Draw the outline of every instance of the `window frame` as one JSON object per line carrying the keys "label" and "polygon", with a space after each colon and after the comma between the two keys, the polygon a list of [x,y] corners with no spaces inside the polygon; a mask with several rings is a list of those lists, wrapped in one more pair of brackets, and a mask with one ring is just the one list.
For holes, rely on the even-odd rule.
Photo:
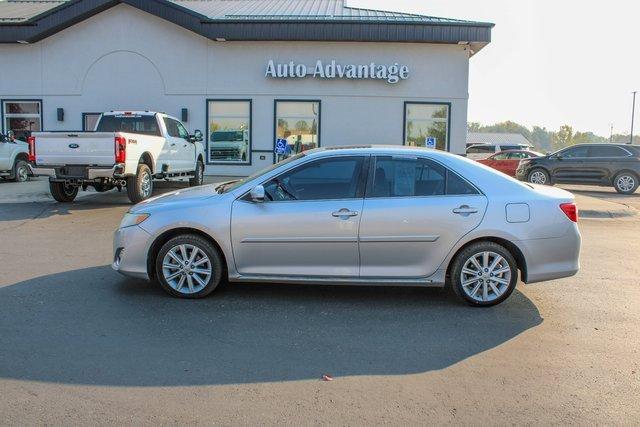
{"label": "window frame", "polygon": [[[370,159],[364,198],[372,200],[389,199],[418,199],[442,197],[469,197],[484,196],[484,193],[475,185],[467,179],[446,165],[432,158],[425,156],[397,155],[386,154],[372,154]],[[426,160],[438,165],[444,169],[445,173],[445,183],[444,194],[441,195],[403,196],[372,197],[368,194],[372,191],[375,177],[376,165],[379,157],[389,157],[395,159]],[[467,184],[477,192],[474,194],[447,194],[448,186],[449,174],[453,174]]]}
{"label": "window frame", "polygon": [[[623,147],[615,145],[609,145],[609,146],[603,144],[599,144],[588,147],[588,159],[622,159],[633,156],[630,152]],[[626,153],[626,155],[616,156],[596,156],[592,155],[592,151],[598,148],[614,148],[622,153]]]}
{"label": "window frame", "polygon": [[318,143],[317,148],[321,148],[322,144],[321,130],[322,126],[322,101],[319,99],[298,99],[276,98],[273,104],[273,143],[272,152],[273,162],[275,165],[277,158],[275,150],[276,149],[277,129],[277,106],[278,102],[287,102],[310,103],[314,102],[318,104],[318,114],[317,135]]}
{"label": "window frame", "polygon": [[451,132],[452,102],[444,102],[422,101],[404,101],[403,108],[403,126],[402,145],[407,147],[407,109],[409,105],[428,105],[447,106],[448,110],[447,119],[447,133],[446,150],[443,151],[450,152],[451,150],[450,146]]}
{"label": "window frame", "polygon": [[39,116],[40,122],[40,131],[44,131],[44,113],[43,115],[44,108],[43,99],[22,99],[6,98],[2,98],[0,101],[0,132],[6,135],[8,133],[8,129],[5,129],[5,117],[7,113],[5,113],[5,103],[31,102],[38,102],[40,106],[40,112]]}
{"label": "window frame", "polygon": [[[207,98],[205,101],[205,130],[204,134],[205,148],[205,161],[207,165],[245,166],[252,166],[253,160],[253,152],[254,152],[252,143],[253,141],[253,113],[252,98]],[[248,102],[249,106],[249,139],[247,161],[243,162],[241,161],[209,161],[210,155],[209,149],[210,143],[209,118],[209,106],[211,102]]]}
{"label": "window frame", "polygon": [[[92,131],[94,130],[92,129],[87,129],[86,126],[86,117],[89,116],[95,115],[100,116],[104,113],[100,112],[83,112],[82,115],[82,125],[81,127],[83,132]],[[97,120],[96,123],[97,125]]]}

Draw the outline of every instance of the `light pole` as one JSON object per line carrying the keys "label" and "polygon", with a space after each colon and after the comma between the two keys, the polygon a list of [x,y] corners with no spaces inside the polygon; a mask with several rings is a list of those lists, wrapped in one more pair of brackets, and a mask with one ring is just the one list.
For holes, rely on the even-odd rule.
{"label": "light pole", "polygon": [[637,91],[634,91],[633,94],[632,114],[631,122],[631,126],[630,139],[629,144],[633,144],[633,136],[634,126],[635,106],[635,102]]}

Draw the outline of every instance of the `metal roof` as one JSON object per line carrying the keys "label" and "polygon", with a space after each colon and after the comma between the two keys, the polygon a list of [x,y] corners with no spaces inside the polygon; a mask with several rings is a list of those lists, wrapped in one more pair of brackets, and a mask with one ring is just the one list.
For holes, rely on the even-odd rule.
{"label": "metal roof", "polygon": [[533,145],[522,135],[518,133],[481,133],[469,132],[467,135],[467,144],[499,144],[497,145],[506,144],[521,144],[531,146]]}
{"label": "metal roof", "polygon": [[341,41],[469,44],[472,55],[491,41],[492,23],[468,21],[397,12],[349,7],[344,0],[0,0],[0,43],[35,42],[118,4],[127,4],[183,27],[213,40],[274,41]]}

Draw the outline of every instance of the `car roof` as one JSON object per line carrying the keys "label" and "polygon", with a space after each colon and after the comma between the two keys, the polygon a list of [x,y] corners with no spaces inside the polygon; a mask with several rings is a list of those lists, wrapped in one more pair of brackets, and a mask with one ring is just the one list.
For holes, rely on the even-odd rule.
{"label": "car roof", "polygon": [[337,152],[341,154],[361,154],[365,153],[370,154],[411,155],[422,155],[427,154],[431,157],[436,158],[441,157],[458,158],[458,155],[439,150],[422,147],[398,145],[368,144],[362,145],[338,146],[316,148],[304,152],[308,156],[318,156],[335,154]]}

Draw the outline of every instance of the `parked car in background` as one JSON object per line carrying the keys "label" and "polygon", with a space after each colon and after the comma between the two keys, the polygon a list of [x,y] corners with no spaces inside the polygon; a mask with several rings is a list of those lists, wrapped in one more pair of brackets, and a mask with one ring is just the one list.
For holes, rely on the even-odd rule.
{"label": "parked car in background", "polygon": [[31,173],[28,164],[28,145],[9,136],[0,133],[0,177],[6,180],[12,180],[16,182],[22,182],[27,181]]}
{"label": "parked car in background", "polygon": [[246,130],[222,130],[212,132],[210,136],[210,142],[209,149],[210,161],[248,161],[247,154],[249,150],[249,132]]}
{"label": "parked car in background", "polygon": [[502,172],[510,176],[515,177],[517,168],[521,160],[536,157],[543,156],[543,154],[534,151],[524,150],[509,150],[507,151],[503,151],[490,156],[485,159],[478,160],[478,162],[486,165]]}
{"label": "parked car in background", "polygon": [[204,148],[202,142],[202,133],[198,130],[191,136],[179,120],[166,114],[144,111],[122,112],[105,113],[101,115],[93,132],[35,132],[29,139],[29,158],[34,174],[49,176],[50,190],[54,199],[60,202],[73,202],[79,190],[92,186],[99,192],[125,188],[131,202],[136,203],[151,197],[154,178],[167,180],[189,178],[190,185],[202,185],[204,173]]}
{"label": "parked car in background", "polygon": [[529,150],[532,148],[528,145],[524,144],[475,144],[467,146],[466,151],[467,157],[473,160],[478,160],[485,159],[489,157],[494,154],[504,151],[513,150]]}
{"label": "parked car in background", "polygon": [[312,150],[295,155],[246,179],[159,195],[128,210],[114,236],[113,268],[123,274],[157,281],[170,295],[186,298],[201,298],[212,292],[221,281],[368,285],[379,284],[440,287],[449,281],[460,298],[474,306],[490,306],[502,302],[513,292],[519,276],[526,284],[574,275],[579,269],[580,238],[573,195],[561,189],[526,185],[468,159],[445,152],[415,147],[364,146]]}
{"label": "parked car in background", "polygon": [[633,194],[637,189],[640,182],[640,146],[625,144],[578,144],[541,157],[521,160],[515,176],[520,180],[538,184],[552,185],[556,183],[563,183],[608,186],[613,186],[618,193],[625,194]]}

